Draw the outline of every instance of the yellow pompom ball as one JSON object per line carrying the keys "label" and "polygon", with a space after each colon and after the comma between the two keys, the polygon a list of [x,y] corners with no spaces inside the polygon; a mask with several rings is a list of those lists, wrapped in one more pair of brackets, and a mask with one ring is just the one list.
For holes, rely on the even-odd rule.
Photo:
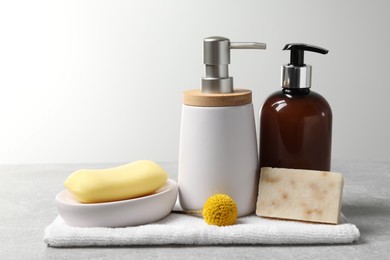
{"label": "yellow pompom ball", "polygon": [[227,195],[223,194],[215,194],[207,199],[206,203],[204,205],[202,213],[204,219],[207,224],[211,225],[222,226],[234,225],[238,214],[237,207],[235,202],[232,198]]}

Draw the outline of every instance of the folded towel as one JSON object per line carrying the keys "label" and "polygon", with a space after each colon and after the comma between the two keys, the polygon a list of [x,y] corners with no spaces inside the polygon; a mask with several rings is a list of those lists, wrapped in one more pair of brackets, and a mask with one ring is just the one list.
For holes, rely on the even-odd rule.
{"label": "folded towel", "polygon": [[121,228],[107,228],[97,227],[91,228],[71,227],[64,223],[63,219],[59,216],[45,229],[44,242],[53,247],[76,247],[109,246],[154,245],[170,245],[174,244],[187,245],[223,245],[278,244],[330,244],[351,243],[357,240],[360,234],[356,226],[347,222],[343,216],[343,223],[338,225],[318,224],[262,218],[254,215],[239,218],[235,225],[223,227],[211,226],[206,224],[202,218],[180,213],[172,213],[165,218],[157,222],[145,225]]}

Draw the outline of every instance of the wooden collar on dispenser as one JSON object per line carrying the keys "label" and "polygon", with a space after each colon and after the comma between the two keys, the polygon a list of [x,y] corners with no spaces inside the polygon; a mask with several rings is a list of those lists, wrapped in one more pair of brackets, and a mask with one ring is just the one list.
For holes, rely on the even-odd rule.
{"label": "wooden collar on dispenser", "polygon": [[252,103],[252,91],[245,89],[236,89],[231,93],[204,93],[197,89],[195,90],[188,90],[183,93],[183,104],[191,106],[208,107],[218,107],[233,106],[237,106],[244,105]]}

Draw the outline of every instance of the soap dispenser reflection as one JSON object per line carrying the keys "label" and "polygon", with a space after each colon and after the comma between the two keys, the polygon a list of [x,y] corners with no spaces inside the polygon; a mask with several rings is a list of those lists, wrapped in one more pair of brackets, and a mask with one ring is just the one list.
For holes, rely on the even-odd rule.
{"label": "soap dispenser reflection", "polygon": [[255,125],[251,91],[246,89],[233,89],[233,78],[229,76],[228,67],[230,63],[230,49],[265,49],[266,45],[262,43],[233,43],[227,38],[215,36],[204,39],[203,45],[204,49],[204,60],[206,75],[202,80],[201,89],[185,91],[183,97],[179,159],[179,171],[178,175],[180,204],[185,211],[201,211],[207,198],[217,193],[222,193],[230,196],[236,202],[239,216],[247,215],[254,212],[257,193],[258,171],[258,157]]}
{"label": "soap dispenser reflection", "polygon": [[315,46],[304,44],[287,44],[283,50],[287,50],[291,51],[290,63],[282,66],[282,90],[276,92],[269,96],[263,105],[260,115],[260,167],[268,167],[289,168],[330,171],[331,163],[332,116],[331,109],[327,101],[319,94],[311,90],[311,78],[312,66],[304,63],[304,52],[307,51],[323,54],[327,54],[328,50]]}

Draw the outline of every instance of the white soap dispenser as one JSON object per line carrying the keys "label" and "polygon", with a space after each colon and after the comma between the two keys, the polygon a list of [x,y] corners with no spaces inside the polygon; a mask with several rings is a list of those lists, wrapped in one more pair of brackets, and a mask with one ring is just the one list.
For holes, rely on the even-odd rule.
{"label": "white soap dispenser", "polygon": [[189,211],[201,211],[205,202],[213,194],[221,193],[229,195],[236,202],[238,210],[238,216],[244,216],[254,212],[256,202],[258,179],[258,157],[255,125],[251,91],[246,89],[233,89],[233,78],[229,77],[228,68],[230,61],[230,49],[265,49],[267,44],[259,43],[232,43],[229,39],[217,36],[204,38],[204,60],[206,75],[202,80],[201,89],[185,91],[183,97],[179,160],[179,171],[178,175],[179,189],[179,199],[182,209]]}

